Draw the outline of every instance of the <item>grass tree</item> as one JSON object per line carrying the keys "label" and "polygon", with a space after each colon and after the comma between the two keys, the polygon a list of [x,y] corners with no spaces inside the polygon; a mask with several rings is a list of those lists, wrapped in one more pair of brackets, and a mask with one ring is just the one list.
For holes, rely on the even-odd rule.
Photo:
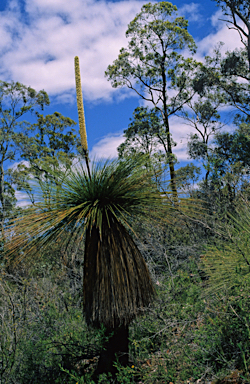
{"label": "grass tree", "polygon": [[144,166],[146,160],[143,156],[121,160],[116,160],[89,164],[85,125],[82,131],[81,122],[84,118],[82,106],[80,112],[80,129],[86,163],[79,164],[69,170],[66,175],[63,171],[57,173],[57,183],[45,184],[41,183],[32,186],[37,197],[37,203],[24,209],[22,215],[14,220],[9,227],[6,235],[10,240],[7,246],[7,254],[9,258],[15,256],[16,260],[37,253],[58,239],[65,239],[61,246],[66,246],[73,242],[77,245],[85,241],[83,292],[84,309],[87,325],[98,327],[105,326],[109,340],[99,361],[97,372],[112,370],[112,365],[116,354],[120,355],[119,359],[122,364],[128,363],[128,325],[143,309],[149,305],[155,293],[154,286],[147,266],[133,238],[134,236],[136,223],[144,221],[159,223],[166,219],[166,213],[172,211],[172,205],[169,201],[167,195],[159,191],[154,180],[153,172]]}

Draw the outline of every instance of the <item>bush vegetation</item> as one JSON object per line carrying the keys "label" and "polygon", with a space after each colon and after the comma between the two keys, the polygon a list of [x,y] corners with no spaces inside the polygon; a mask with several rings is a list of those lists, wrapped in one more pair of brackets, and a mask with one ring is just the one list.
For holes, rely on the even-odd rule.
{"label": "bush vegetation", "polygon": [[[117,364],[116,377],[104,373],[94,380],[92,376],[106,338],[104,328],[98,330],[87,327],[82,308],[82,278],[83,250],[81,245],[73,258],[72,250],[63,253],[57,242],[39,258],[24,260],[16,266],[2,267],[0,285],[1,292],[0,301],[1,308],[0,371],[1,383],[125,383],[204,383],[249,382],[250,356],[249,352],[250,322],[249,308],[250,304],[249,273],[238,261],[238,269],[227,262],[226,258],[230,259],[229,251],[235,253],[235,243],[208,232],[205,226],[195,223],[182,221],[181,231],[170,225],[149,233],[147,227],[141,228],[141,239],[135,239],[148,264],[157,292],[157,297],[150,307],[145,309],[130,325],[129,344],[129,365],[124,367]],[[223,225],[225,234],[233,225],[236,219],[228,218],[227,222],[220,222],[219,229]],[[246,224],[247,218],[241,210],[237,220],[248,230]],[[249,251],[241,238],[241,246],[245,251],[245,255],[249,260]],[[229,281],[223,277],[223,273],[230,274]],[[238,230],[232,236],[238,241]],[[218,272],[223,280],[219,281]],[[224,264],[219,261],[224,257]],[[245,235],[245,243],[249,240]]]}
{"label": "bush vegetation", "polygon": [[[187,31],[188,21],[177,15],[177,7],[168,2],[144,4],[140,12],[128,26],[127,35],[129,42],[105,73],[114,88],[127,86],[154,108],[136,107],[133,120],[124,134],[126,140],[118,149],[119,159],[93,165],[89,160],[80,80],[79,59],[75,57],[78,102],[81,139],[74,129],[74,121],[56,112],[45,117],[36,112],[37,123],[32,124],[17,120],[25,114],[49,104],[49,98],[45,91],[38,92],[19,83],[0,81],[0,380],[0,384],[165,384],[221,384],[250,382],[250,196],[249,192],[250,150],[249,74],[250,60],[249,17],[249,0],[216,0],[229,24],[240,33],[242,47],[223,56],[218,45],[212,57],[206,57],[203,64],[180,54],[182,49],[193,54],[196,48],[194,40]],[[173,150],[171,119],[173,115],[183,119],[197,131],[189,137],[188,154],[196,163],[179,168]],[[108,348],[122,329],[124,338],[123,356],[113,353],[111,368],[98,372],[99,363],[108,357]],[[228,119],[233,116],[234,132],[221,132],[225,124],[219,113],[225,106],[231,108]],[[28,194],[31,204],[26,210],[16,206],[15,188]],[[9,160],[20,161],[15,169],[6,169]],[[43,189],[39,199],[35,193],[34,182]],[[72,167],[80,159],[85,159],[86,165]],[[168,176],[170,180],[167,191],[165,180]]]}

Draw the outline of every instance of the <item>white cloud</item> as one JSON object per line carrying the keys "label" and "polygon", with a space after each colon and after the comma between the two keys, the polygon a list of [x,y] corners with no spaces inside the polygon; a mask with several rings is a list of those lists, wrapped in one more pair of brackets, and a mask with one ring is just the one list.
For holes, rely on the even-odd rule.
{"label": "white cloud", "polygon": [[15,196],[17,200],[17,206],[20,207],[24,207],[30,204],[31,204],[31,203],[27,194],[24,192],[19,191],[15,191]]}
{"label": "white cloud", "polygon": [[18,165],[23,165],[27,167],[29,167],[29,162],[27,161],[18,161],[20,162],[15,162],[8,167],[13,170],[17,170]]}
{"label": "white cloud", "polygon": [[122,133],[119,133],[115,135],[108,135],[101,139],[98,143],[93,146],[91,151],[90,152],[90,157],[93,159],[99,159],[114,158],[118,156],[117,149],[117,148],[125,139]]}
{"label": "white cloud", "polygon": [[[0,78],[4,80],[15,80],[31,86],[38,90],[44,89],[51,95],[57,96],[61,102],[72,102],[72,96],[74,88],[74,56],[79,56],[80,60],[83,93],[85,99],[95,101],[99,99],[111,100],[114,90],[104,76],[104,72],[117,56],[120,48],[127,45],[125,33],[128,24],[146,1],[128,0],[115,2],[90,0],[31,0],[24,0],[25,13],[19,9],[19,0],[11,0],[7,10],[0,12]],[[211,54],[218,41],[225,41],[224,50],[233,49],[241,45],[238,33],[233,30],[228,30],[226,23],[218,20],[222,16],[219,10],[213,15],[211,22],[216,31],[198,42],[199,49],[196,58],[202,58],[206,54]],[[179,13],[184,15],[191,21],[198,21],[203,18],[199,13],[199,4],[192,2],[179,8]],[[126,92],[121,95],[125,96],[130,94]],[[117,98],[121,93],[116,91]]]}
{"label": "white cloud", "polygon": [[169,119],[170,131],[172,135],[173,140],[177,143],[177,146],[173,147],[173,152],[177,157],[178,161],[187,161],[189,160],[187,152],[187,146],[188,136],[192,130],[193,129],[185,124],[184,124],[183,120],[175,116],[174,116]]}
{"label": "white cloud", "polygon": [[193,3],[185,4],[177,10],[180,15],[184,15],[186,19],[190,22],[198,21],[200,23],[202,22],[203,16],[199,13],[200,4],[191,2]]}
{"label": "white cloud", "polygon": [[[177,157],[178,161],[191,161],[191,160],[188,155],[187,150],[187,144],[189,137],[190,133],[194,134],[198,132],[191,126],[186,124],[183,119],[179,118],[176,116],[172,116],[169,120],[170,130],[173,139],[177,144],[177,146],[173,147],[173,152]],[[232,125],[224,125],[221,131],[232,132],[234,131],[235,127]]]}
{"label": "white cloud", "polygon": [[38,90],[44,89],[51,95],[58,95],[69,94],[71,89],[75,88],[74,79],[74,56],[79,56],[81,69],[83,91],[85,99],[94,100],[99,98],[109,99],[113,89],[104,77],[104,72],[117,56],[120,48],[126,44],[125,30],[128,24],[140,9],[143,3],[139,1],[122,1],[117,3],[91,0],[31,0],[25,0],[25,6],[26,14],[21,13],[20,9],[12,4],[6,12],[0,12],[0,31],[1,35],[0,50],[0,77],[5,80],[12,79],[33,87]]}
{"label": "white cloud", "polygon": [[[219,10],[211,17],[211,25],[215,28],[215,32],[211,33],[201,40],[197,42],[198,47],[197,54],[198,58],[201,60],[205,55],[209,55],[213,56],[213,52],[218,43],[221,42],[225,43],[223,44],[221,51],[223,55],[227,51],[231,51],[237,48],[243,47],[240,38],[239,34],[236,30],[232,29],[229,30],[226,22],[219,20],[226,18],[223,15],[221,10]],[[239,22],[239,25],[243,27],[243,23]]]}
{"label": "white cloud", "polygon": [[[193,133],[193,134],[197,132],[192,126],[186,124],[183,119],[176,116],[171,116],[169,120],[170,130],[173,140],[178,144],[173,148],[173,152],[177,157],[178,161],[191,161],[188,155],[187,150],[187,144],[190,134]],[[93,161],[93,159],[101,159],[114,158],[118,156],[117,148],[121,143],[125,141],[123,133],[118,133],[116,134],[109,134],[97,142],[92,148],[90,152],[90,157]],[[233,125],[225,125],[222,129],[222,131],[233,132],[235,128]]]}
{"label": "white cloud", "polygon": [[[179,161],[188,161],[187,149],[187,145],[188,135],[195,130],[183,123],[183,120],[177,117],[170,117],[170,130],[172,134],[173,140],[177,142],[177,146],[173,148],[174,155],[176,154]],[[90,159],[100,159],[113,158],[118,157],[117,148],[125,139],[122,132],[117,134],[109,134],[96,143],[92,148],[90,152]]]}

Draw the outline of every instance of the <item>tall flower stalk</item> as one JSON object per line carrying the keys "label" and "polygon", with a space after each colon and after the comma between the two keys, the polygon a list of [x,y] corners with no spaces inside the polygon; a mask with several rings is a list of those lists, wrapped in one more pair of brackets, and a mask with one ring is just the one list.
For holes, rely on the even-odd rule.
{"label": "tall flower stalk", "polygon": [[88,151],[87,136],[85,120],[83,102],[81,83],[81,82],[79,59],[77,55],[74,60],[75,62],[75,80],[76,84],[77,106],[78,110],[79,126],[81,140],[81,144],[84,152],[84,155],[89,176],[90,176],[89,160]]}

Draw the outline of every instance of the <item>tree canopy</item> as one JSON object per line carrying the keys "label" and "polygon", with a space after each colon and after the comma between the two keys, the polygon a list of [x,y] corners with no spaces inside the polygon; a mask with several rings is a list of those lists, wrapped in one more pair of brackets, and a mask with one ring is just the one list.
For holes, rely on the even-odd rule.
{"label": "tree canopy", "polygon": [[250,71],[250,5],[248,0],[214,0],[222,8],[223,14],[227,17],[226,20],[222,19],[229,24],[228,28],[237,30],[240,36],[242,42],[246,49],[247,53],[249,69]]}
{"label": "tree canopy", "polygon": [[69,169],[77,155],[77,149],[80,145],[80,140],[74,128],[76,122],[55,111],[52,115],[43,116],[42,114],[36,113],[37,122],[26,127],[23,131],[18,134],[18,148],[20,155],[20,162],[14,169],[10,168],[8,174],[13,182],[19,190],[24,191],[28,194],[33,202],[33,199],[28,181],[33,178],[40,180],[44,178],[51,178],[53,173],[58,169],[63,168],[65,172]]}
{"label": "tree canopy", "polygon": [[[118,57],[111,66],[109,65],[105,73],[114,88],[126,86],[135,91],[138,96],[144,100],[151,103],[160,112],[164,127],[167,139],[166,144],[171,179],[172,191],[176,195],[174,161],[172,150],[171,132],[169,122],[169,117],[179,111],[188,100],[191,100],[195,92],[191,85],[194,69],[199,64],[190,58],[186,59],[181,55],[181,51],[186,49],[192,54],[195,50],[196,46],[194,40],[187,30],[188,22],[184,18],[177,15],[177,7],[168,2],[160,2],[155,4],[150,3],[143,5],[141,11],[130,23],[127,30],[126,35],[129,40],[127,48],[122,48]],[[169,91],[173,91],[170,96]]]}
{"label": "tree canopy", "polygon": [[8,161],[14,160],[18,151],[19,137],[22,131],[28,127],[29,123],[20,119],[29,112],[32,113],[34,109],[39,107],[43,109],[45,105],[49,105],[49,97],[44,90],[37,92],[32,88],[26,86],[18,82],[13,82],[9,83],[0,81],[0,211],[1,231],[3,234],[3,227],[6,213],[12,208],[11,200],[13,202],[11,198],[13,195],[13,190],[10,184],[6,180],[4,164]]}

